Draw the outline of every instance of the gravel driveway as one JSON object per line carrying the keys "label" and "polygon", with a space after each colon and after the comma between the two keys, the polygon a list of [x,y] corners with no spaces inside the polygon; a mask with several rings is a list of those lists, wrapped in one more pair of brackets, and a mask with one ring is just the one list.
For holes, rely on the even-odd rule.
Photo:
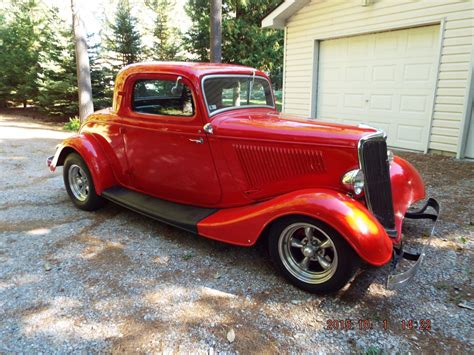
{"label": "gravel driveway", "polygon": [[[259,249],[234,247],[191,235],[111,204],[93,214],[74,209],[64,189],[61,169],[51,175],[46,167],[46,157],[52,154],[57,143],[68,135],[55,125],[3,114],[0,121],[0,352],[141,351],[206,352],[363,352],[376,353],[383,351],[470,352],[474,346],[473,279],[473,218],[474,164],[440,156],[400,153],[414,163],[426,179],[429,194],[440,200],[443,210],[436,237],[427,253],[427,259],[413,283],[400,291],[387,291],[383,286],[389,267],[363,269],[350,285],[334,296],[315,296],[296,289],[276,275],[267,258]],[[422,242],[428,226],[409,224],[404,232],[415,243]],[[430,320],[431,331],[402,329],[402,320]],[[352,330],[327,330],[327,320],[351,320],[356,327]],[[359,330],[360,320],[365,325],[372,328]],[[235,333],[235,341],[228,341],[228,334]],[[384,319],[389,329],[383,329]]]}

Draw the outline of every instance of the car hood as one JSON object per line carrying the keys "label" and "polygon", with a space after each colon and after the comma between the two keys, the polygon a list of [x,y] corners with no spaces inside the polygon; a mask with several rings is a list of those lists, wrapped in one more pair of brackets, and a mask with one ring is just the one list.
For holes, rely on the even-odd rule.
{"label": "car hood", "polygon": [[215,134],[220,136],[241,137],[252,139],[273,140],[291,142],[357,147],[359,140],[367,135],[378,131],[374,128],[324,122],[319,119],[302,118],[302,117],[271,111],[263,111],[259,112],[255,109],[251,110],[238,110],[225,112],[214,118],[212,124]]}

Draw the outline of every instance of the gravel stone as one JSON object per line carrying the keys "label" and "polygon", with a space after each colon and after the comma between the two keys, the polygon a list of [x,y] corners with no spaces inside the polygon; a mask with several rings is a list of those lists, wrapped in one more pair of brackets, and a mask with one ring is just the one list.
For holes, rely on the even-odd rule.
{"label": "gravel stone", "polygon": [[[390,266],[378,268],[363,266],[349,286],[333,296],[310,295],[290,285],[275,272],[268,259],[258,248],[239,248],[198,237],[152,220],[110,203],[101,210],[91,213],[77,210],[69,200],[63,185],[61,168],[53,175],[46,168],[46,158],[54,153],[54,146],[70,134],[62,131],[57,125],[28,118],[0,113],[0,352],[17,353],[115,352],[220,353],[279,352],[310,353],[384,352],[413,353],[421,350],[431,353],[469,353],[474,345],[472,334],[474,319],[472,310],[457,305],[473,305],[473,258],[474,234],[472,202],[474,198],[474,163],[443,156],[398,152],[418,168],[427,183],[427,194],[440,200],[442,211],[439,226],[424,263],[414,281],[402,290],[389,291],[383,286]],[[430,224],[408,221],[403,225],[407,245],[416,248],[423,244]],[[402,321],[430,321],[430,330],[402,329]],[[328,325],[347,321],[351,321],[352,329],[328,329]],[[228,340],[229,330],[234,330],[235,340]]]}

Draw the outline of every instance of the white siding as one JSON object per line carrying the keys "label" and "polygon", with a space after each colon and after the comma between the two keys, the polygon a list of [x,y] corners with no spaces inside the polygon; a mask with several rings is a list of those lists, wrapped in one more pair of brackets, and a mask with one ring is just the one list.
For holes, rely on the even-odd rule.
{"label": "white siding", "polygon": [[360,0],[341,1],[337,0],[314,0],[288,20],[286,30],[284,81],[284,108],[285,112],[307,116],[311,116],[311,99],[313,87],[312,79],[313,75],[313,56],[315,40],[319,40],[426,25],[430,23],[440,23],[444,18],[445,22],[444,32],[441,36],[442,41],[440,71],[438,78],[429,148],[443,151],[456,152],[468,83],[468,78],[474,34],[474,1],[450,1],[428,0],[415,1],[373,0],[371,6],[363,7]]}

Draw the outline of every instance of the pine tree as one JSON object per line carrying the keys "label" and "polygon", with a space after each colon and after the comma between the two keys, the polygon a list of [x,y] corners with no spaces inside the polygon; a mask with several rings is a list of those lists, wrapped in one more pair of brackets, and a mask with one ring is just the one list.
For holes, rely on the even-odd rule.
{"label": "pine tree", "polygon": [[170,25],[169,15],[173,10],[176,4],[174,0],[145,0],[145,3],[155,14],[153,34],[154,43],[150,53],[152,58],[156,60],[165,61],[175,60],[181,48],[180,40],[181,34],[179,29]]}
{"label": "pine tree", "polygon": [[1,80],[0,85],[0,101],[4,105],[9,102],[15,105],[20,104],[26,106],[28,102],[35,98],[38,92],[36,83],[36,79],[39,68],[38,59],[40,47],[41,27],[44,20],[42,16],[43,10],[37,0],[19,0],[14,2],[7,13],[9,17],[3,16],[0,20],[0,64],[0,76]]}
{"label": "pine tree", "polygon": [[[0,108],[3,108],[7,106],[7,101],[9,97],[10,87],[7,80],[7,69],[5,65],[0,65]],[[6,58],[8,55],[8,51],[6,50],[4,42],[8,32],[8,26],[4,15],[0,13],[0,63],[5,63],[7,59]]]}
{"label": "pine tree", "polygon": [[115,72],[126,65],[138,62],[142,53],[141,35],[137,29],[137,19],[131,14],[131,7],[128,0],[120,0],[115,14],[113,23],[109,23],[111,35],[106,37],[106,48],[110,55],[110,59],[113,64]]}
{"label": "pine tree", "polygon": [[112,66],[107,61],[104,57],[104,52],[100,42],[89,47],[89,53],[93,99],[95,109],[102,109],[112,106],[113,86],[114,75]]}
{"label": "pine tree", "polygon": [[190,17],[192,24],[189,30],[184,34],[184,48],[190,53],[195,56],[198,61],[209,62],[210,26],[210,4],[208,0],[189,0],[185,7],[186,14]]}
{"label": "pine tree", "polygon": [[36,101],[41,111],[54,115],[64,115],[73,116],[78,114],[76,67],[73,38],[71,29],[63,23],[58,14],[58,10],[54,8],[48,13],[47,24],[43,30],[43,37],[39,54],[39,69],[36,81],[38,88],[38,93]]}
{"label": "pine tree", "polygon": [[261,28],[261,20],[267,12],[279,3],[279,0],[234,0],[227,3],[228,15],[223,21],[223,60],[227,63],[236,63],[255,67],[268,73],[277,89],[281,87],[283,60],[283,31],[265,28]]}
{"label": "pine tree", "polygon": [[[281,0],[223,0],[222,15],[222,62],[227,63],[233,63],[246,65],[260,69],[269,73],[272,80],[277,88],[281,87],[281,77],[283,62],[283,32],[279,30],[261,28],[261,20],[267,12],[278,4]],[[186,6],[186,11],[193,24],[184,37],[184,47],[200,61],[209,61],[209,53],[210,35],[209,31],[210,17],[210,8],[208,0],[190,0]]]}

